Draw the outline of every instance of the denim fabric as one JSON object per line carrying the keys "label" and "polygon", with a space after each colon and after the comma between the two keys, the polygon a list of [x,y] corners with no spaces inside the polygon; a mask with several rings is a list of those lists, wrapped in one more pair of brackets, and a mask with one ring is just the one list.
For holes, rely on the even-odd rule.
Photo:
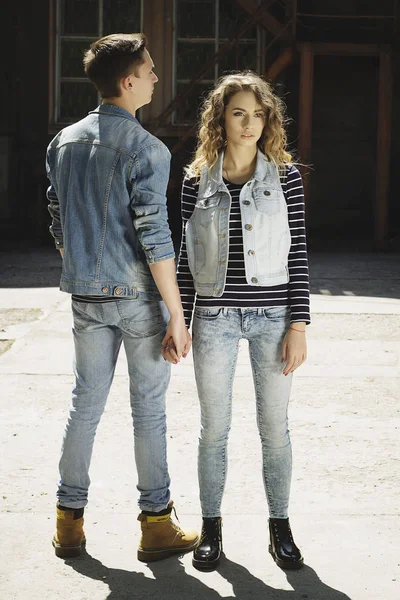
{"label": "denim fabric", "polygon": [[74,327],[73,331],[75,348],[74,369],[76,379],[69,416],[65,431],[60,462],[60,481],[57,496],[61,505],[72,508],[80,508],[86,506],[88,500],[89,478],[89,469],[96,429],[102,415],[113,378],[120,345],[124,344],[127,359],[130,382],[130,398],[133,421],[135,456],[138,477],[139,505],[142,510],[158,511],[166,507],[170,498],[166,448],[166,430],[165,395],[170,376],[170,366],[161,356],[160,345],[166,329],[168,315],[163,303],[134,300],[122,300],[108,303],[84,303],[72,301]]}
{"label": "denim fabric", "polygon": [[[221,505],[228,467],[227,450],[228,436],[231,423],[233,382],[240,339],[248,339],[256,398],[257,423],[261,439],[264,483],[271,518],[287,518],[292,466],[292,457],[287,415],[292,375],[284,376],[281,360],[281,349],[283,338],[289,326],[290,311],[287,307],[267,308],[263,309],[207,308],[195,307],[193,326],[193,352],[196,381],[201,409],[201,428],[198,457],[198,470],[201,502],[203,517],[218,517],[221,513]],[[247,509],[251,513],[251,497]]]}
{"label": "denim fabric", "polygon": [[[253,286],[271,286],[284,284],[289,281],[288,268],[288,258],[291,242],[287,206],[276,165],[268,161],[263,153],[258,150],[256,167],[253,177],[241,188],[239,201],[241,214],[246,282]],[[197,293],[202,296],[221,297],[225,288],[229,249],[229,221],[231,202],[231,196],[222,176],[222,170],[224,153],[222,151],[217,162],[210,170],[203,169],[199,185],[199,189],[195,207],[192,215],[186,223],[186,243],[189,266]]]}
{"label": "denim fabric", "polygon": [[52,223],[50,230],[59,249],[64,248],[64,254],[60,287],[65,292],[84,295],[124,296],[145,299],[161,299],[147,264],[175,257],[167,216],[166,191],[169,178],[170,152],[164,144],[144,129],[131,113],[114,105],[103,104],[82,120],[62,130],[51,142],[47,152],[46,169],[51,184],[47,193]]}

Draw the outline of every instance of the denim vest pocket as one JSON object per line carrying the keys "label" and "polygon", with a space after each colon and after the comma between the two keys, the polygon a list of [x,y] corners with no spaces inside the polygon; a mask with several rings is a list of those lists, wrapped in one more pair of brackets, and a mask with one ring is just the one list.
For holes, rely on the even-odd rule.
{"label": "denim vest pocket", "polygon": [[221,198],[220,193],[210,197],[199,197],[196,203],[193,215],[192,215],[191,219],[195,220],[200,226],[207,228],[215,218],[216,211],[220,202]]}
{"label": "denim vest pocket", "polygon": [[258,189],[253,192],[253,195],[256,207],[258,211],[272,215],[280,211],[280,207],[281,197],[283,193],[282,191],[275,189]]}
{"label": "denim vest pocket", "polygon": [[189,220],[186,225],[186,239],[189,269],[193,277],[198,274],[205,264],[205,250],[204,245],[196,233],[193,223]]}

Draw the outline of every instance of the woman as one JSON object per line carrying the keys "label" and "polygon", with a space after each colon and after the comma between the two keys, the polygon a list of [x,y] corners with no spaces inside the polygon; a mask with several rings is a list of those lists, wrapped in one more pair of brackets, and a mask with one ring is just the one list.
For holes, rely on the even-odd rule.
{"label": "woman", "polygon": [[263,475],[269,509],[270,553],[281,568],[300,568],[304,560],[293,539],[288,518],[288,507],[291,476],[291,447],[287,423],[287,411],[293,371],[303,363],[306,357],[305,327],[310,322],[307,256],[305,234],[303,188],[299,172],[291,163],[291,156],[285,149],[286,140],[282,104],[265,81],[253,73],[244,72],[223,77],[205,101],[197,151],[193,162],[188,166],[182,192],[183,235],[178,268],[178,280],[188,327],[194,307],[193,332],[193,356],[197,388],[201,407],[201,433],[199,442],[198,471],[203,522],[201,542],[194,553],[193,564],[198,569],[213,570],[219,562],[222,548],[221,523],[221,504],[226,476],[228,432],[230,428],[233,378],[240,339],[248,339],[256,395],[257,421],[262,443]]}

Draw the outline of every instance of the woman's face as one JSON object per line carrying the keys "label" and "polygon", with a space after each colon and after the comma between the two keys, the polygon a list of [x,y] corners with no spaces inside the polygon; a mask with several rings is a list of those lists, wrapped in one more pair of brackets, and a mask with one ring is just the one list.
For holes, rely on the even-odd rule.
{"label": "woman's face", "polygon": [[251,91],[241,91],[233,95],[230,99],[225,111],[225,127],[227,142],[234,145],[250,147],[256,145],[262,134],[266,121],[265,111],[258,102],[255,94]]}

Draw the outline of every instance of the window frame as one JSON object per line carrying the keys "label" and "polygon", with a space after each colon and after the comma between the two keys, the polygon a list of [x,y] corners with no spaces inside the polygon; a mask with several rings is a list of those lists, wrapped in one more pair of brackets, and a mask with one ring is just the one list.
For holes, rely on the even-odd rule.
{"label": "window frame", "polygon": [[[88,83],[89,79],[85,75],[82,68],[82,77],[61,77],[61,70],[62,50],[61,48],[63,40],[76,41],[85,41],[89,44],[103,36],[103,12],[104,0],[97,0],[98,6],[98,35],[94,36],[72,35],[62,35],[62,4],[63,0],[54,0],[54,15],[53,20],[55,28],[52,36],[53,52],[51,57],[52,63],[51,67],[53,75],[53,83],[51,91],[50,106],[52,107],[51,124],[58,126],[65,126],[74,122],[74,120],[62,120],[60,116],[61,100],[61,84],[64,82],[70,83],[77,82]],[[143,28],[144,0],[140,0],[140,32]],[[97,93],[98,104],[101,104],[101,96]]]}
{"label": "window frame", "polygon": [[[177,92],[178,84],[190,83],[191,79],[178,79],[177,74],[177,50],[179,42],[185,42],[194,44],[205,43],[214,41],[214,55],[218,52],[220,45],[227,41],[227,38],[220,38],[219,31],[220,0],[214,0],[215,34],[215,38],[182,38],[178,37],[178,6],[179,0],[173,0],[173,23],[172,66],[172,91],[173,97],[177,97]],[[257,64],[256,69],[257,73],[261,74],[265,68],[265,32],[261,27],[256,24],[257,36],[255,42],[255,48]],[[194,122],[177,121],[177,110],[172,113],[171,120],[171,124],[177,126],[192,126]],[[214,69],[214,79],[203,78],[201,83],[212,85],[219,76],[219,62],[216,62]],[[253,38],[242,38],[239,43],[253,42]]]}

